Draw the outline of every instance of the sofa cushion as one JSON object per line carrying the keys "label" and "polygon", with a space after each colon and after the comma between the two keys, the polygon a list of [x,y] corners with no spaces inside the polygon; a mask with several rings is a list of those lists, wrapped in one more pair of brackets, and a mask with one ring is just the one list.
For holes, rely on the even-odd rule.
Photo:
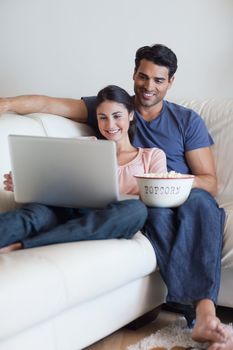
{"label": "sofa cushion", "polygon": [[83,123],[79,123],[61,116],[54,115],[42,113],[33,113],[28,115],[25,117],[37,121],[43,127],[45,135],[52,137],[71,137],[69,138],[75,137],[95,135],[93,131],[87,124]]}
{"label": "sofa cushion", "polygon": [[18,251],[0,256],[1,283],[0,298],[0,315],[6,315],[0,329],[0,338],[6,337],[35,324],[51,318],[74,306],[90,300],[121,287],[126,284],[150,273],[156,269],[156,260],[153,248],[149,242],[141,233],[137,233],[131,240],[121,239],[116,239],[97,241],[89,241],[60,244]]}

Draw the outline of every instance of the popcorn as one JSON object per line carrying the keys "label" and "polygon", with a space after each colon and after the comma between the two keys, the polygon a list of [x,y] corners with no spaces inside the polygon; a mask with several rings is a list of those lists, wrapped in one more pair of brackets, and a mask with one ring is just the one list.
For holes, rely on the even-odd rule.
{"label": "popcorn", "polygon": [[160,173],[150,173],[144,174],[145,177],[152,178],[180,178],[190,176],[186,174],[182,174],[174,171],[168,171],[170,172]]}

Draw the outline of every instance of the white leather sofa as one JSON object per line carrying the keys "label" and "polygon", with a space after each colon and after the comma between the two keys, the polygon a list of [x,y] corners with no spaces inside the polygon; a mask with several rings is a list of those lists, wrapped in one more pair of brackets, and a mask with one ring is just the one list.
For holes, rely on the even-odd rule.
{"label": "white leather sofa", "polygon": [[[83,242],[60,244],[18,251],[0,255],[0,350],[75,350],[82,349],[136,319],[164,302],[166,293],[166,289],[156,268],[156,260],[152,247],[146,238],[139,232],[130,240],[114,240]],[[219,305],[233,307],[232,291],[233,284],[233,163],[231,154],[233,146],[233,100],[224,101],[209,100],[207,101],[178,101],[183,104],[194,109],[203,116],[216,143],[214,147],[219,181],[219,203],[226,209],[227,215],[224,239],[221,288],[218,301]],[[0,177],[10,170],[7,135],[12,134],[43,135],[65,137],[73,137],[90,134],[91,130],[85,125],[76,123],[62,117],[43,114],[33,114],[26,116],[6,114],[0,118]],[[12,194],[4,191],[0,184],[0,211],[16,208]]]}

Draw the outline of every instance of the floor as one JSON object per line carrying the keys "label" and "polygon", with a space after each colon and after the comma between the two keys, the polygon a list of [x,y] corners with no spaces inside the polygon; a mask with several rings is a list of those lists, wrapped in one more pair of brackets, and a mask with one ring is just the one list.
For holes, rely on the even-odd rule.
{"label": "floor", "polygon": [[[128,328],[123,328],[115,332],[109,336],[98,342],[84,349],[85,350],[126,350],[127,346],[135,343],[159,329],[165,327],[168,323],[177,319],[181,315],[176,313],[165,310],[162,310],[156,320],[137,330],[136,331],[127,329]],[[217,313],[222,322],[227,323],[233,323],[233,309],[227,308],[218,308]]]}

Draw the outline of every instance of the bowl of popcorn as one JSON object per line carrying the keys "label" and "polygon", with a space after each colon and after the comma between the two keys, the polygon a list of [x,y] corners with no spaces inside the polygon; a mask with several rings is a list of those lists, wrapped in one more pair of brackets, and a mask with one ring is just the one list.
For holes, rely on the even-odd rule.
{"label": "bowl of popcorn", "polygon": [[183,174],[173,171],[165,173],[147,173],[140,175],[135,175],[138,183],[140,195],[141,200],[148,206],[153,207],[177,207],[184,203],[188,197],[190,193],[194,179],[195,175]]}

